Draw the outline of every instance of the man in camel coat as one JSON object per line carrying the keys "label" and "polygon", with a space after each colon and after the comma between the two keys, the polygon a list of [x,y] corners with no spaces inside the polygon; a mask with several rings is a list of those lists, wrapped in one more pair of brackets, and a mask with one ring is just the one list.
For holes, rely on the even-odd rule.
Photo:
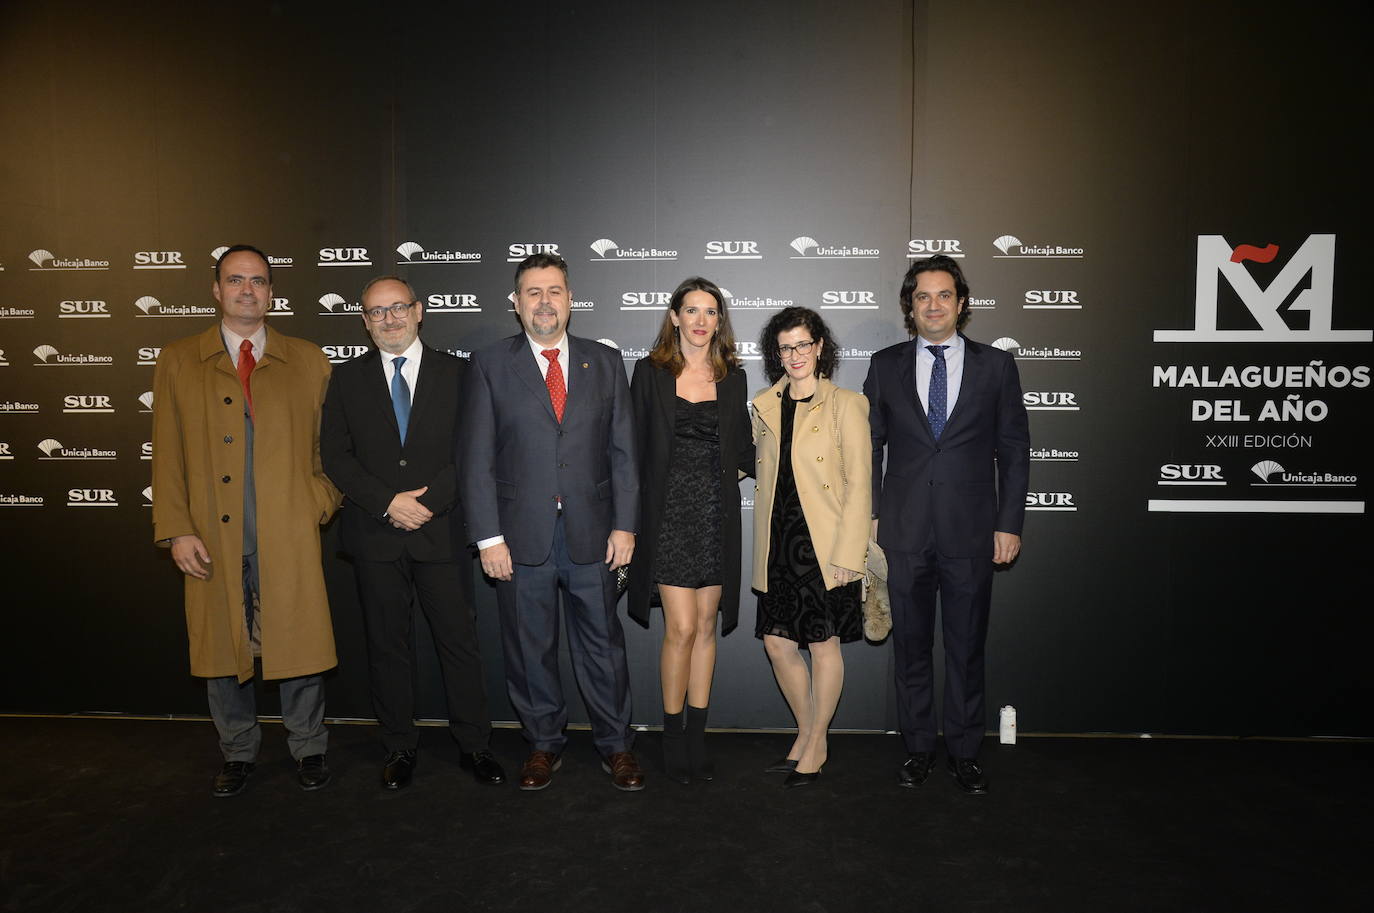
{"label": "man in camel coat", "polygon": [[339,493],[323,473],[319,449],[320,412],[331,367],[316,344],[279,334],[264,323],[272,294],[270,264],[259,250],[243,245],[229,248],[218,261],[213,289],[223,320],[202,333],[164,346],[156,366],[153,429],[154,539],[167,548],[185,577],[185,605],[192,675],[206,679],[211,714],[219,733],[224,765],[214,784],[214,796],[238,795],[254,768],[261,739],[254,692],[255,660],[260,658],[262,679],[279,681],[283,718],[300,785],[310,791],[328,783],[321,673],[338,664],[320,556],[319,528],[339,506]]}

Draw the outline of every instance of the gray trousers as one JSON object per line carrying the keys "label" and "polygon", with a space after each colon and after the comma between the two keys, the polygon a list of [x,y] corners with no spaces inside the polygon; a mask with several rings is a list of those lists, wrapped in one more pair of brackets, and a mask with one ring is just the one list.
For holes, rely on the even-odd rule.
{"label": "gray trousers", "polygon": [[[221,750],[225,761],[256,762],[261,741],[261,732],[256,713],[255,679],[240,685],[235,676],[206,679],[210,713],[219,735]],[[324,689],[322,676],[317,674],[278,681],[283,720],[288,736],[288,744],[292,757],[297,759],[326,752],[328,734],[324,726]]]}

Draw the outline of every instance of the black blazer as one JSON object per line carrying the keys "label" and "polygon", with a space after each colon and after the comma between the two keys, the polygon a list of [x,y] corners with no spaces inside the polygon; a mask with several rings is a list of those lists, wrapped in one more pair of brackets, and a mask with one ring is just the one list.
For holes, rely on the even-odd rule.
{"label": "black blazer", "polygon": [[464,423],[463,490],[472,537],[479,541],[502,534],[516,564],[538,565],[550,555],[558,512],[556,497],[562,497],[565,534],[570,558],[580,565],[603,561],[612,529],[638,533],[638,480],[630,404],[623,359],[618,351],[593,340],[570,335],[567,399],[562,423],[555,417],[546,382],[524,332],[489,345],[473,354]]}
{"label": "black blazer", "polygon": [[[670,372],[654,366],[647,357],[636,362],[630,387],[640,459],[641,529],[630,570],[627,607],[630,617],[648,627],[651,603],[656,604],[654,583],[657,541],[664,511],[667,482],[666,474],[671,464],[675,433],[676,379]],[[720,493],[722,512],[722,632],[727,633],[737,626],[741,556],[739,474],[754,475],[754,448],[747,408],[747,385],[744,371],[736,367],[717,386],[721,452]]]}
{"label": "black blazer", "polygon": [[933,535],[938,552],[949,557],[991,557],[994,530],[1021,535],[1029,477],[1029,428],[1017,368],[1010,354],[965,338],[965,352],[960,392],[937,445],[916,391],[915,368],[916,339],[875,352],[863,390],[870,403],[869,419],[873,446],[873,511],[880,518],[878,544],[885,550],[916,551]]}
{"label": "black blazer", "polygon": [[[420,363],[405,445],[401,444],[383,360],[376,349],[334,368],[324,403],[320,435],[320,449],[324,471],[345,496],[339,529],[343,551],[356,557],[377,560],[395,560],[405,552],[418,561],[442,561],[466,557],[466,536],[457,462],[466,362],[425,345]],[[419,500],[435,517],[415,532],[396,529],[383,517],[395,493],[429,487]]]}

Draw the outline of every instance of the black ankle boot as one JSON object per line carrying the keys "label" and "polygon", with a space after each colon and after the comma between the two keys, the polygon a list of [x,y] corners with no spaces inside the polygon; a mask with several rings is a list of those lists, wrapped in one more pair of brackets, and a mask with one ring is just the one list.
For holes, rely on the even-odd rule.
{"label": "black ankle boot", "polygon": [[688,766],[687,746],[682,712],[671,714],[664,712],[664,718],[662,742],[665,775],[670,779],[681,784],[688,784],[690,780]]}
{"label": "black ankle boot", "polygon": [[687,755],[691,776],[696,779],[708,781],[712,779],[714,774],[714,766],[707,756],[704,741],[705,727],[709,708],[697,708],[688,704],[685,711],[686,721],[686,737]]}

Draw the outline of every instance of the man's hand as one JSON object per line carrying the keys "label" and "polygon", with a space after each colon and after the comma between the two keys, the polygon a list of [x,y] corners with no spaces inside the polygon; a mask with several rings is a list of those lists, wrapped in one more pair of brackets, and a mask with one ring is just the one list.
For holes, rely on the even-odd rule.
{"label": "man's hand", "polygon": [[386,512],[388,518],[394,527],[413,531],[417,530],[433,517],[433,513],[416,499],[421,496],[429,489],[425,486],[419,489],[397,493],[391,501]]}
{"label": "man's hand", "polygon": [[1008,564],[1015,560],[1020,551],[1021,543],[1021,536],[999,531],[994,531],[994,555],[993,560],[995,564]]}
{"label": "man's hand", "polygon": [[173,559],[180,570],[187,575],[204,581],[209,578],[211,559],[203,542],[197,535],[184,535],[172,538],[170,548]]}
{"label": "man's hand", "polygon": [[605,563],[610,566],[610,570],[614,571],[624,565],[628,565],[631,561],[635,546],[635,534],[620,530],[612,530],[608,539]]}
{"label": "man's hand", "polygon": [[831,564],[828,566],[831,576],[837,581],[839,585],[844,585],[859,579],[861,575],[852,570]]}
{"label": "man's hand", "polygon": [[508,546],[504,541],[480,550],[479,556],[484,573],[495,580],[510,581],[513,577],[513,564]]}

